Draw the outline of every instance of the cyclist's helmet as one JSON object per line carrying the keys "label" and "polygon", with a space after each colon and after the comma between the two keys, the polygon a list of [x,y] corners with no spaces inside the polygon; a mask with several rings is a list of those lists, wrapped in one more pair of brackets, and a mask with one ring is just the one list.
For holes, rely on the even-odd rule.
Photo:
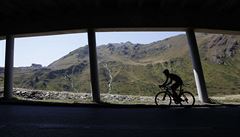
{"label": "cyclist's helmet", "polygon": [[169,70],[167,69],[166,69],[162,72],[167,75],[168,73],[169,75]]}

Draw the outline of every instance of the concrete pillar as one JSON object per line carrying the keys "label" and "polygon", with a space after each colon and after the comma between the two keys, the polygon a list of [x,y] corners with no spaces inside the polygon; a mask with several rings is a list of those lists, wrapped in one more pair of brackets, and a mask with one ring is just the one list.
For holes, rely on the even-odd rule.
{"label": "concrete pillar", "polygon": [[188,29],[186,32],[189,45],[190,49],[191,56],[192,58],[193,69],[195,80],[196,85],[199,98],[199,100],[203,103],[207,103],[208,101],[208,95],[205,83],[205,81],[204,77],[199,53],[196,39],[194,31],[192,29]]}
{"label": "concrete pillar", "polygon": [[93,101],[99,103],[100,103],[100,94],[99,87],[98,70],[97,54],[96,47],[96,38],[94,29],[88,29],[88,40],[89,50],[90,66],[91,79],[92,91]]}
{"label": "concrete pillar", "polygon": [[7,36],[6,37],[6,47],[5,60],[5,64],[4,81],[4,99],[7,100],[11,99],[12,98],[13,88],[13,70],[14,54],[14,37],[13,35],[9,35]]}

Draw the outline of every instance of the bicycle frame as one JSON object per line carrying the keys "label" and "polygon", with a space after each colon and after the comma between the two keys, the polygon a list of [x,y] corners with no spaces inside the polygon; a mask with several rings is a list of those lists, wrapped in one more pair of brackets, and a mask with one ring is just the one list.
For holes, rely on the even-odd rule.
{"label": "bicycle frame", "polygon": [[[166,92],[174,99],[173,93],[172,92],[172,88],[171,90],[170,86],[166,86],[162,87],[165,92]],[[183,93],[183,90],[181,86],[180,89],[175,90],[179,92],[178,95],[178,96],[181,95],[182,91]]]}

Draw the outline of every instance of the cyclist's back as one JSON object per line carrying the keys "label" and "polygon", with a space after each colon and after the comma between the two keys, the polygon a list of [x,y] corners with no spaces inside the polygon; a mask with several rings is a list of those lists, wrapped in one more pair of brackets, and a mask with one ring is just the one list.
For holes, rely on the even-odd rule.
{"label": "cyclist's back", "polygon": [[182,80],[179,76],[175,74],[169,73],[169,78],[179,85],[183,85],[183,81]]}
{"label": "cyclist's back", "polygon": [[176,91],[179,86],[181,90],[183,83],[182,79],[178,76],[178,75],[170,73],[168,69],[166,69],[162,72],[164,73],[166,77],[166,81],[161,85],[159,85],[160,87],[170,85],[172,86],[170,86],[173,93],[173,96],[176,97],[177,97],[177,95]]}

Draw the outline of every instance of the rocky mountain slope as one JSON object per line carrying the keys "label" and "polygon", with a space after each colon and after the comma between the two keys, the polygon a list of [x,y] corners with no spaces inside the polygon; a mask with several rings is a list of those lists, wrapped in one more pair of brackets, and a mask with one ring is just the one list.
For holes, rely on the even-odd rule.
{"label": "rocky mountain slope", "polygon": [[[162,73],[164,69],[168,68],[171,72],[176,73],[182,77],[186,84],[186,88],[196,94],[194,79],[192,71],[192,66],[186,36],[184,35],[180,35],[147,44],[140,44],[128,42],[122,43],[111,43],[97,47],[99,68],[99,72],[100,88],[102,93],[126,94],[139,95],[153,95],[159,91],[157,85],[163,82],[165,78]],[[239,80],[240,72],[240,36],[234,35],[208,34],[196,34],[207,86],[210,94],[240,94],[240,84]],[[77,49],[50,64],[47,68],[15,68],[15,79],[14,83],[16,87],[51,90],[79,92],[91,92],[90,87],[89,58],[88,45]]]}

